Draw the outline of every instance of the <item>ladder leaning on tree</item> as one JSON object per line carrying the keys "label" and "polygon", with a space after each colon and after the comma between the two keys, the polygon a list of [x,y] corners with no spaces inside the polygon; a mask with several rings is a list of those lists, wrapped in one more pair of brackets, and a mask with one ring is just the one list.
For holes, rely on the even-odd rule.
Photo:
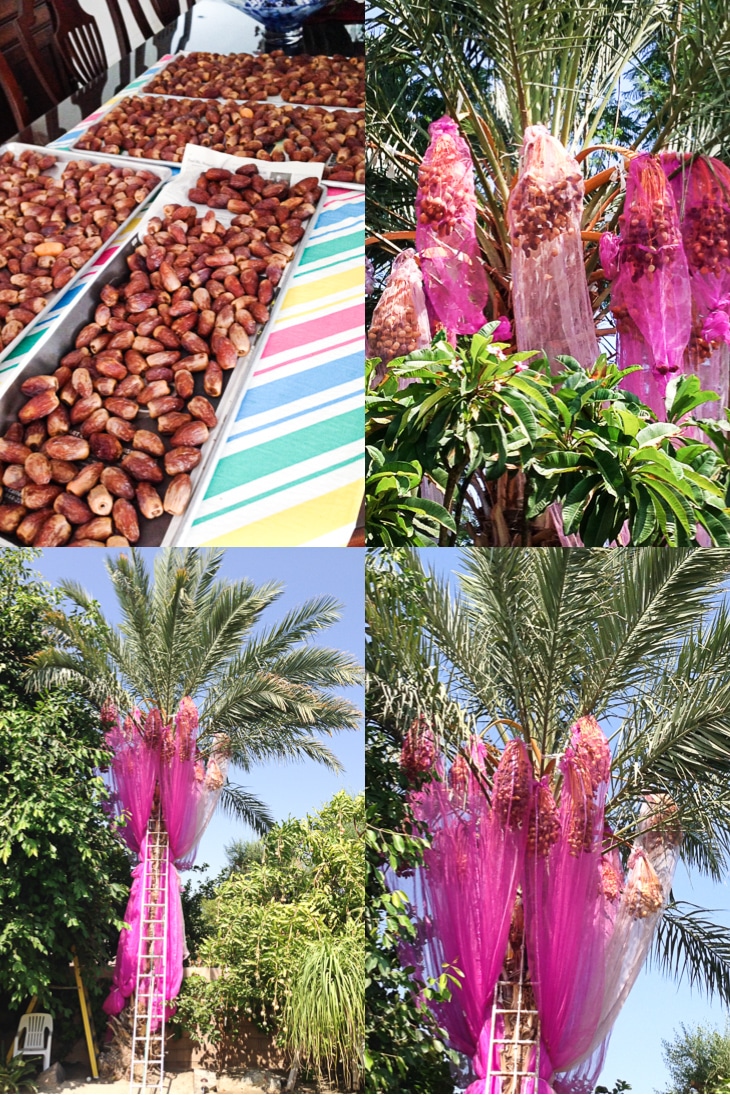
{"label": "ladder leaning on tree", "polygon": [[[161,821],[158,811],[149,818],[147,830],[148,854],[143,858],[142,896],[143,908],[140,928],[134,998],[129,1095],[155,1095],[163,1091],[164,1074],[166,989],[167,975],[167,934],[169,913],[168,890],[170,855],[168,835]],[[155,1021],[159,1015],[159,1026]]]}

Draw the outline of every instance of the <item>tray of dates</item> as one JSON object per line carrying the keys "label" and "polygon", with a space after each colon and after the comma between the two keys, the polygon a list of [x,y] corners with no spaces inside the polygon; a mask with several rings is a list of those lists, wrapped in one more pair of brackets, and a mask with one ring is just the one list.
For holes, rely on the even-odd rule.
{"label": "tray of dates", "polygon": [[217,453],[306,242],[323,196],[320,165],[260,163],[190,148],[181,174],[164,188],[147,210],[137,231],[79,297],[75,308],[29,360],[0,399],[0,461],[3,495],[0,505],[0,533],[5,543],[40,546],[153,546],[183,543],[195,500],[203,495],[214,468]]}
{"label": "tray of dates", "polygon": [[174,174],[166,165],[133,165],[124,157],[90,155],[80,158],[76,153],[11,142],[0,145],[0,361],[8,357],[31,326],[52,307],[59,296],[93,264],[100,249],[114,239],[126,226],[141,206]]}
{"label": "tray of dates", "polygon": [[133,94],[112,101],[74,131],[77,135],[69,147],[79,152],[130,157],[144,162],[179,166],[188,145],[265,162],[324,164],[323,178],[329,182],[362,188],[365,178],[365,111],[254,100],[246,101],[170,97]]}
{"label": "tray of dates", "polygon": [[160,70],[154,73],[143,87],[143,93],[175,97],[242,101],[263,100],[330,107],[363,109],[365,105],[365,57],[306,55],[289,56],[279,49],[270,53],[252,54],[242,53],[220,54],[208,52],[181,51],[171,56]]}

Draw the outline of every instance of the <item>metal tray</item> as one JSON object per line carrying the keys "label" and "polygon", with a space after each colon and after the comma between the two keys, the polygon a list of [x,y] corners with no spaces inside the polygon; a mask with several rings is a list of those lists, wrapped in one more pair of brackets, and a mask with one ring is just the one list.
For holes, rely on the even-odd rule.
{"label": "metal tray", "polygon": [[[182,57],[189,56],[195,53],[209,51],[191,50],[181,50],[172,55],[165,57],[159,65],[155,67],[154,71],[150,71],[148,79],[136,89],[135,93],[153,95],[163,98],[177,99],[186,98],[217,102],[223,102],[230,101],[225,97],[219,97],[212,99],[200,96],[176,96],[158,92],[152,92],[145,90],[172,62]],[[359,107],[330,106],[321,104],[292,103],[278,95],[254,100],[280,106],[288,105],[297,106],[318,106],[326,110],[342,110],[352,112],[360,112],[365,110],[365,103]],[[231,101],[243,103],[250,101],[250,99],[235,99]],[[330,55],[316,55],[321,57]],[[256,56],[251,53],[247,56]]]}
{"label": "metal tray", "polygon": [[[321,183],[323,191],[294,255],[276,289],[269,320],[251,339],[251,350],[233,369],[223,373],[223,391],[219,398],[206,397],[214,407],[218,421],[201,450],[201,461],[190,473],[192,492],[186,511],[178,516],[164,514],[153,521],[140,516],[140,536],[136,547],[179,546],[193,518],[196,504],[203,496],[214,470],[218,453],[227,436],[230,416],[240,402],[262,351],[327,194],[326,183]],[[195,204],[180,198],[180,187],[187,189],[191,182],[178,177],[165,187],[145,212],[137,231],[88,285],[77,299],[73,311],[61,320],[51,336],[31,357],[0,398],[0,436],[16,421],[18,412],[27,399],[19,388],[28,377],[55,372],[59,359],[73,348],[77,332],[92,320],[100,299],[99,290],[107,283],[120,284],[130,275],[126,259],[141,241],[147,221],[168,204]],[[296,162],[291,165],[297,172],[287,170],[289,165],[254,161],[266,178],[289,180],[305,166]],[[136,421],[138,427],[157,432],[156,421],[145,415],[141,407]],[[236,215],[224,210],[213,210],[220,223],[228,225]],[[171,479],[166,474],[161,484],[154,484],[162,497]],[[4,488],[4,501],[20,501],[19,495]],[[16,540],[0,536],[0,545],[17,546]],[[202,393],[202,374],[196,374],[196,394]],[[199,217],[209,211],[207,206],[196,205]],[[130,451],[130,446],[124,445],[124,452]]]}
{"label": "metal tray", "polygon": [[[132,96],[140,96],[145,94],[143,87],[136,87],[128,92],[124,91],[105,104],[58,141],[55,147],[74,152],[74,159],[83,156],[94,156],[98,158],[108,158],[110,162],[121,160],[126,164],[137,163],[147,166],[163,165],[180,171],[182,161],[173,161],[149,159],[133,156],[113,154],[107,157],[103,152],[87,153],[85,149],[77,148],[78,142],[86,131],[100,122],[105,115],[115,108],[126,98]],[[329,185],[365,192],[364,184],[339,182],[334,180]],[[341,110],[352,113],[364,113],[364,108],[312,107],[309,109],[321,109],[329,111]],[[177,102],[186,101],[182,98],[155,93],[152,97]],[[272,100],[255,100],[272,105],[289,105],[306,109],[306,104],[288,104],[281,102],[277,103]],[[196,103],[225,101],[229,100],[214,100],[194,99],[186,97]],[[65,143],[67,137],[72,137],[72,143]],[[278,166],[285,165],[291,161],[281,161]],[[256,163],[265,164],[273,162],[263,160]],[[328,161],[323,167],[332,166]],[[233,100],[240,103],[245,100]],[[194,144],[193,147],[204,147]]]}
{"label": "metal tray", "polygon": [[[55,290],[48,294],[48,303],[22,331],[6,346],[0,352],[0,362],[6,359],[15,348],[50,310],[55,307],[58,299],[84,275],[98,260],[103,251],[109,247],[139,213],[146,203],[153,200],[162,186],[172,178],[173,173],[168,166],[152,161],[143,161],[143,168],[159,176],[159,183],[150,192],[144,202],[137,205],[130,215],[61,289]],[[57,161],[45,174],[60,179],[64,165],[72,161],[85,160],[94,163],[106,163],[127,168],[131,166],[129,157],[70,151],[15,142],[8,142],[0,146],[0,154],[9,151],[18,156],[24,151],[31,150],[43,155],[53,155]]]}

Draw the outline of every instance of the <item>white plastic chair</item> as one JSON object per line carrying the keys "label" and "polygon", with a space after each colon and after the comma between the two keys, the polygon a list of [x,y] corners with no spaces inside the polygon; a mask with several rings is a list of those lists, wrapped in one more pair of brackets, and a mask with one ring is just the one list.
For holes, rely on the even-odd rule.
{"label": "white plastic chair", "polygon": [[[20,1020],[17,1033],[14,1040],[13,1055],[32,1056],[42,1056],[44,1070],[50,1068],[53,1025],[53,1019],[51,1015],[46,1013],[32,1013],[23,1015]],[[25,1039],[23,1045],[18,1047],[24,1031]]]}

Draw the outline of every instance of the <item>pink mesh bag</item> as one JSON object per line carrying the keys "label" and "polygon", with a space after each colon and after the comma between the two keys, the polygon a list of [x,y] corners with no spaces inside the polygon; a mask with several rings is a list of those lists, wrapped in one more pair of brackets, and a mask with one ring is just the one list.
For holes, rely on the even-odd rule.
{"label": "pink mesh bag", "polygon": [[544,350],[553,365],[558,355],[571,355],[586,369],[594,364],[599,353],[589,295],[580,233],[584,191],[583,180],[577,162],[543,125],[526,128],[520,152],[520,174],[509,199],[507,212],[512,254],[513,303],[518,350]]}
{"label": "pink mesh bag", "polygon": [[[617,271],[611,294],[611,305],[618,333],[618,359],[622,369],[639,363],[643,370],[627,376],[621,384],[649,404],[660,418],[664,418],[664,397],[669,376],[680,371],[691,330],[691,296],[688,269],[683,247],[676,204],[659,159],[647,153],[633,158],[629,168],[624,208],[619,220],[620,232],[617,261],[607,272]],[[602,242],[601,257],[605,261],[608,245]]]}
{"label": "pink mesh bag", "polygon": [[448,1030],[453,1046],[474,1060],[477,1076],[485,1077],[483,1054],[479,1053],[480,1038],[490,1015],[491,1000],[505,953],[527,831],[531,775],[524,745],[517,741],[501,761],[494,780],[494,808],[490,808],[486,797],[488,756],[484,744],[475,740],[455,761],[446,780],[433,780],[411,796],[415,818],[427,823],[432,836],[431,846],[425,853],[425,866],[415,872],[415,907],[420,920],[430,926],[424,939],[422,963],[428,975],[439,976],[443,963],[451,963],[463,972],[461,987],[452,986],[452,1001],[436,1007],[438,1018]]}
{"label": "pink mesh bag", "polygon": [[473,163],[469,146],[450,117],[445,116],[429,126],[430,142],[419,170],[416,200],[416,248],[419,254],[426,295],[436,317],[444,327],[452,341],[455,335],[475,333],[485,324],[484,311],[488,295],[488,286],[476,233],[476,217],[477,213]]}
{"label": "pink mesh bag", "polygon": [[[525,744],[512,740],[501,753],[475,738],[454,759],[445,778],[443,760],[435,757],[432,738],[414,732],[405,757],[406,769],[437,776],[409,795],[415,817],[427,824],[432,843],[413,879],[413,908],[419,927],[419,944],[403,949],[403,960],[422,976],[438,976],[447,962],[462,971],[450,1002],[432,1007],[455,1048],[471,1058],[475,1079],[465,1090],[472,1095],[507,1091],[585,1093],[593,1091],[604,1061],[610,1031],[644,961],[670,889],[681,838],[675,807],[667,797],[650,797],[643,806],[626,876],[604,810],[611,769],[610,747],[595,718],[586,715],[572,726],[570,744],[560,762],[560,800],[556,804],[549,776],[536,780]],[[527,962],[522,1001],[532,992],[540,1023],[538,1082],[522,1077],[519,1088],[504,1085],[498,1073],[514,1068],[514,1046],[502,1049],[499,1039],[514,1037],[506,1027],[512,1005],[494,994],[511,991],[518,983],[517,968],[523,938]],[[536,1046],[519,1045],[520,1071],[536,1071]],[[492,1031],[494,999],[499,1002]],[[529,1038],[529,1029],[520,1028],[520,1036]]]}
{"label": "pink mesh bag", "polygon": [[395,258],[386,285],[373,313],[371,324],[368,334],[368,356],[382,359],[375,373],[376,382],[385,377],[387,364],[392,360],[429,345],[432,341],[421,272],[413,249],[406,249]]}
{"label": "pink mesh bag", "polygon": [[692,329],[683,369],[698,375],[703,389],[718,392],[720,399],[700,406],[694,413],[706,417],[721,417],[728,403],[730,348],[730,170],[719,159],[666,153],[660,157],[680,215],[683,244],[688,264],[692,301]]}
{"label": "pink mesh bag", "polygon": [[[163,944],[162,933],[153,932],[154,940],[148,944],[141,973],[154,971],[153,989],[150,994],[150,976],[143,976],[141,989],[150,999],[151,1030],[159,1029],[163,1013],[170,1017],[182,982],[185,940],[179,869],[187,869],[193,864],[197,844],[214,811],[225,782],[228,761],[220,741],[206,763],[197,748],[198,712],[190,697],[183,698],[171,725],[164,726],[159,710],[153,709],[144,716],[137,709],[121,723],[117,715],[107,723],[106,741],[113,754],[107,777],[114,794],[113,805],[121,824],[120,833],[131,849],[139,855],[139,862],[132,872],[133,882],[125,914],[126,928],[121,931],[111,991],[102,1006],[109,1015],[118,1015],[135,990],[141,930],[146,910],[155,910],[155,885],[166,886],[168,897],[167,929]],[[148,822],[158,809],[169,841],[161,863],[153,866],[155,852],[149,846]]]}
{"label": "pink mesh bag", "polygon": [[[541,1053],[541,1076],[549,1083],[555,1073],[565,1074],[582,1063],[594,1047],[603,1001],[607,924],[600,878],[604,824],[603,810],[610,772],[610,751],[605,737],[594,719],[586,716],[571,728],[571,743],[559,765],[563,774],[559,810],[547,786],[534,800],[534,849],[528,845],[525,867],[524,897],[528,963],[541,1023],[541,1035],[550,1069],[548,1073]],[[579,1090],[592,1091],[594,1079],[591,1075],[590,1085]]]}

